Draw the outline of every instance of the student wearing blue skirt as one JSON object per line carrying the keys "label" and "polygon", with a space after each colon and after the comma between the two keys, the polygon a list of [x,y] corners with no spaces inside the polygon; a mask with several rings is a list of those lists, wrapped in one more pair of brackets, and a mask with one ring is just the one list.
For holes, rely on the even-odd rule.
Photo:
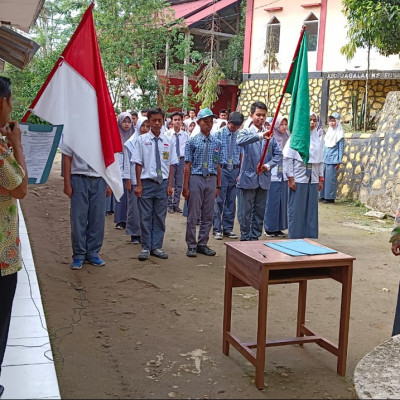
{"label": "student wearing blue skirt", "polygon": [[322,141],[323,131],[320,125],[318,116],[313,112],[310,113],[310,137],[309,160],[305,165],[300,155],[296,150],[290,148],[290,137],[287,142],[283,151],[283,171],[286,175],[288,179],[289,192],[288,197],[288,236],[290,239],[309,238],[318,238],[318,193],[322,188],[324,179],[323,174],[323,143]]}
{"label": "student wearing blue skirt", "polygon": [[337,184],[337,173],[343,158],[344,140],[344,135],[342,127],[340,123],[340,117],[338,113],[333,113],[329,118],[329,127],[325,135],[323,152],[324,156],[324,184],[320,194],[320,200],[323,203],[335,203]]}
{"label": "student wearing blue skirt", "polygon": [[[271,237],[285,237],[283,230],[286,230],[288,226],[287,221],[287,210],[288,188],[286,180],[283,173],[283,156],[281,156],[277,166],[271,170],[271,185],[267,199],[264,220],[264,225],[266,236]],[[273,135],[282,151],[286,143],[290,136],[288,129],[288,119],[278,115],[273,130]]]}

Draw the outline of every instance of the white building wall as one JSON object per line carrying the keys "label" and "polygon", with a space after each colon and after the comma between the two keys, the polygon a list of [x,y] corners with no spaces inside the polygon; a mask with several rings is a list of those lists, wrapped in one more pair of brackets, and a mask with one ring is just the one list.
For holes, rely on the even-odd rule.
{"label": "white building wall", "polygon": [[[277,55],[279,63],[279,70],[271,71],[284,73],[288,72],[304,21],[312,11],[320,21],[321,6],[302,8],[302,4],[317,3],[311,0],[279,0],[273,3],[262,0],[254,0],[254,6],[252,40],[251,49],[250,74],[268,73],[268,68],[263,66],[265,55],[267,24],[275,15],[281,23],[280,40],[280,49]],[[345,56],[341,54],[340,49],[347,41],[347,21],[341,10],[341,0],[328,0],[326,22],[323,67],[323,72],[366,70],[367,66],[367,49],[361,49],[357,50],[355,57],[348,62]],[[370,68],[380,70],[395,70],[400,69],[400,60],[398,55],[387,57],[382,56],[372,49]],[[315,72],[316,68],[318,47],[317,51],[309,52],[308,56],[309,72]],[[264,10],[269,7],[274,8],[283,7],[283,10],[268,12]]]}

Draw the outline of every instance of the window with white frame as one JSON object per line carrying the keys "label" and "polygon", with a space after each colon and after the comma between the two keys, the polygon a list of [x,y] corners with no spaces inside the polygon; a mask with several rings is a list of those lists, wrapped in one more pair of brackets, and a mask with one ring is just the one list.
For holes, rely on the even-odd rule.
{"label": "window with white frame", "polygon": [[315,15],[315,14],[311,12],[308,17],[304,20],[304,24],[306,27],[306,31],[308,42],[308,51],[315,51],[317,50],[318,38],[318,19]]}
{"label": "window with white frame", "polygon": [[280,35],[280,22],[275,16],[268,22],[267,26],[266,49],[265,53],[267,54],[272,53],[276,54],[279,53]]}

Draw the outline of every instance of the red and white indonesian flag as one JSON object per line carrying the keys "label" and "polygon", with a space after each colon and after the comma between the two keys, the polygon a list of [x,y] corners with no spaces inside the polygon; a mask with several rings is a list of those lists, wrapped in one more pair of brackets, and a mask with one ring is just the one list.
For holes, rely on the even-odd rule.
{"label": "red and white indonesian flag", "polygon": [[[103,71],[92,13],[93,2],[83,15],[81,22],[32,104],[29,111],[52,124],[63,124],[63,142],[98,173],[104,178],[113,191],[115,197],[119,200],[123,193],[123,186],[118,159],[114,154],[123,151],[115,114]],[[25,115],[24,120],[28,118],[29,112]]]}

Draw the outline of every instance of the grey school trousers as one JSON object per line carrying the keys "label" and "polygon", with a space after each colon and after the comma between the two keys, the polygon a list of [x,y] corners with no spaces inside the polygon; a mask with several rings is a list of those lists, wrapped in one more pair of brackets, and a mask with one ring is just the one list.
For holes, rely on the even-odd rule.
{"label": "grey school trousers", "polygon": [[168,179],[164,179],[161,184],[148,179],[141,179],[143,189],[142,196],[138,199],[139,206],[141,233],[141,242],[143,250],[149,250],[162,249],[163,242],[165,231],[165,223],[167,208],[168,197],[167,195]]}
{"label": "grey school trousers", "polygon": [[[186,241],[188,248],[197,248],[197,245],[207,245],[213,221],[213,217],[216,189],[217,177],[214,175],[208,177],[204,177],[201,175],[191,175],[189,181],[189,188],[188,211],[186,231]],[[201,219],[198,237],[196,240],[196,225],[198,217],[201,213]]]}
{"label": "grey school trousers", "polygon": [[180,197],[182,192],[183,182],[184,168],[185,164],[184,157],[180,157],[178,164],[173,165],[173,188],[174,190],[173,195],[168,197],[168,207],[174,210],[179,209]]}
{"label": "grey school trousers", "polygon": [[219,232],[229,232],[233,231],[234,222],[236,210],[236,199],[237,193],[236,180],[239,173],[239,168],[235,168],[230,171],[226,168],[222,168],[221,185],[221,189],[218,197],[215,201],[214,209],[213,228],[214,233]]}
{"label": "grey school trousers", "polygon": [[97,257],[103,243],[105,222],[106,183],[104,179],[100,177],[92,177],[81,175],[71,175],[71,184],[73,192],[70,202],[71,206],[70,211],[71,233],[71,238],[73,254],[73,259],[81,259]]}

